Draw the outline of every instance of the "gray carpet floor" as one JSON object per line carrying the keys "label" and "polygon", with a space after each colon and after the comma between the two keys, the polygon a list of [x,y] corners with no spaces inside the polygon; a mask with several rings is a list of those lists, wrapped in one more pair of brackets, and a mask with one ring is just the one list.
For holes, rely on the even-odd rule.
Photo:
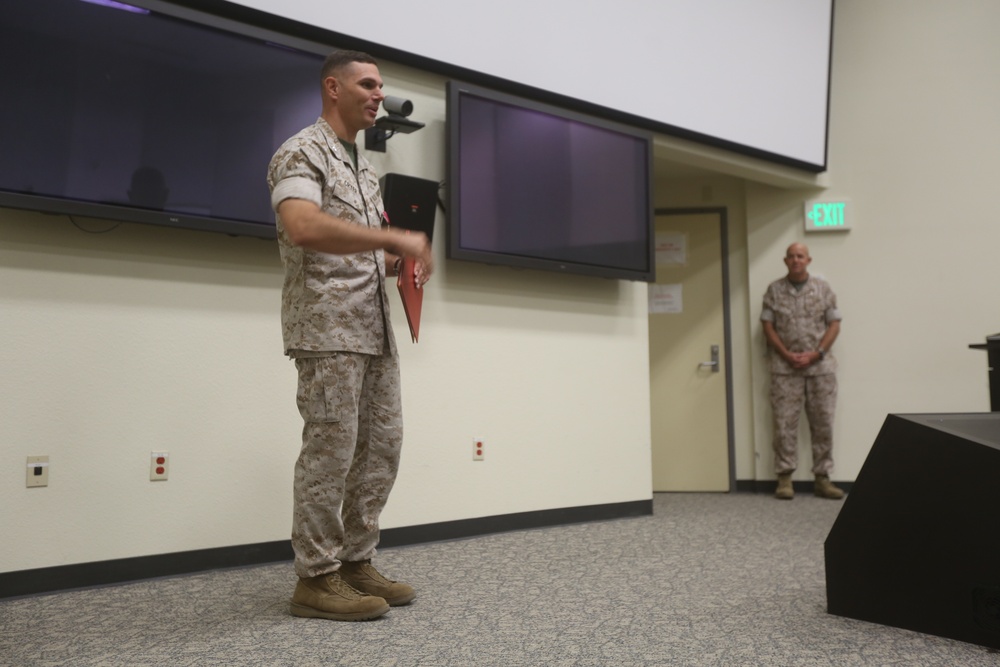
{"label": "gray carpet floor", "polygon": [[403,667],[498,666],[590,667],[617,666],[869,666],[1000,666],[1000,652],[971,644],[826,614],[823,543],[842,504],[799,494],[793,502],[778,501],[765,494],[655,494],[653,516],[546,528],[382,550],[375,562],[388,576],[412,583],[419,591],[415,602],[368,623],[344,623],[290,617],[286,607],[295,579],[289,562],[0,601],[0,664],[13,666],[380,666]]}

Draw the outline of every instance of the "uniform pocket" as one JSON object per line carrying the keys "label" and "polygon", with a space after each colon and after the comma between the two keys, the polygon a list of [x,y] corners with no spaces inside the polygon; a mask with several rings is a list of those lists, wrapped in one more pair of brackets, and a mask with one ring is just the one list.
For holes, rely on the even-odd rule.
{"label": "uniform pocket", "polygon": [[341,418],[341,407],[338,399],[343,393],[337,389],[338,377],[335,357],[308,357],[295,360],[299,376],[297,395],[297,403],[302,418],[307,422],[339,422]]}
{"label": "uniform pocket", "polygon": [[365,203],[356,183],[353,179],[340,178],[335,180],[325,192],[325,202],[324,209],[339,217],[345,218],[349,220],[364,219]]}

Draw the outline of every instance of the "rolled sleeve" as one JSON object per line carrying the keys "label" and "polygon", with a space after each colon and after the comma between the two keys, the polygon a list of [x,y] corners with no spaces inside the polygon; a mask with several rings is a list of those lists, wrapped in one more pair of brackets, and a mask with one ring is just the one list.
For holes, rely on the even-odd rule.
{"label": "rolled sleeve", "polygon": [[295,176],[286,178],[276,183],[271,194],[271,207],[276,211],[281,202],[287,199],[300,199],[312,202],[322,208],[322,190],[320,184],[307,177]]}

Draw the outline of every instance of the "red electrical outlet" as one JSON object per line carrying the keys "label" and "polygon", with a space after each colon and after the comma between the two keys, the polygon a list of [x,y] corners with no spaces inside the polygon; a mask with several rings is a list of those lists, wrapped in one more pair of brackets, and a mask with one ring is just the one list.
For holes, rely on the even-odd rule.
{"label": "red electrical outlet", "polygon": [[168,452],[160,451],[151,452],[150,467],[150,481],[167,481],[169,472],[169,457]]}

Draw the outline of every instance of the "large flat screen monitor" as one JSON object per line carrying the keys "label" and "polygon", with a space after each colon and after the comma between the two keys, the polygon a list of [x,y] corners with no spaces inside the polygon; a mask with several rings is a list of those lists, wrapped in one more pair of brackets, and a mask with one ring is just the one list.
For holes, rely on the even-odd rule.
{"label": "large flat screen monitor", "polygon": [[34,0],[5,3],[0,19],[0,159],[0,206],[40,210],[54,213],[173,226],[242,235],[272,237],[276,234],[266,181],[267,162],[283,140],[316,120],[320,113],[319,69],[328,47],[311,52],[280,43],[263,32],[164,3],[141,0],[133,4],[93,0]]}
{"label": "large flat screen monitor", "polygon": [[526,99],[452,81],[447,90],[448,153],[448,257],[459,260],[649,282],[655,278],[652,188],[652,140],[644,131]]}

